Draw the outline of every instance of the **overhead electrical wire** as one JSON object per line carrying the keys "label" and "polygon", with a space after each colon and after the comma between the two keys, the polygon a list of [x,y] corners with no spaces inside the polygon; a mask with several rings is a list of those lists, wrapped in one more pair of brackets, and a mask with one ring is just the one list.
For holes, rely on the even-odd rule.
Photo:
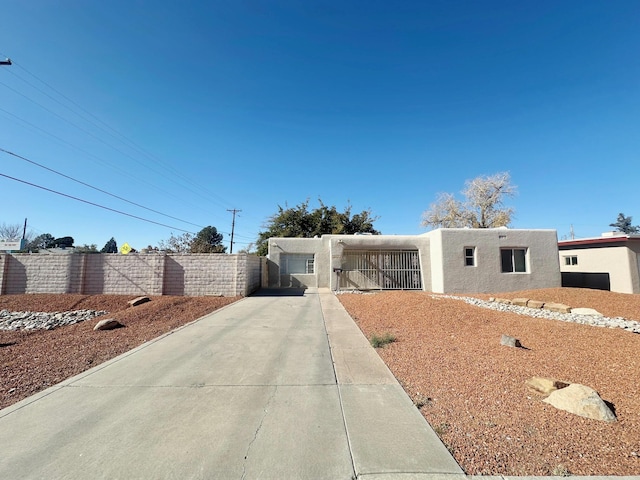
{"label": "overhead electrical wire", "polygon": [[[99,157],[63,139],[58,136],[43,129],[0,107],[0,111],[27,125],[37,131],[49,136],[57,141],[70,147],[86,155],[95,159],[100,163],[110,168],[112,167],[112,165]],[[179,197],[174,194],[151,183],[146,181],[143,177],[137,180],[155,189],[163,194],[171,197],[182,202],[186,201],[183,197]],[[202,207],[190,202],[190,204],[202,209]],[[116,172],[121,173],[118,168]]]}
{"label": "overhead electrical wire", "polygon": [[193,232],[175,227],[151,220],[131,214],[89,201],[42,186],[1,173],[0,176],[37,188],[59,195],[81,202],[97,207],[113,212],[133,218],[149,223],[169,228],[175,230],[187,233],[194,234]]}
{"label": "overhead electrical wire", "polygon": [[[148,152],[124,135],[113,128],[93,114],[34,74],[14,61],[13,64],[34,78],[79,109],[106,127],[109,131],[102,127],[53,97],[15,73],[8,70],[8,72],[36,90],[93,125],[129,147],[144,155],[156,164],[160,164],[174,175],[180,178],[192,186],[201,190],[223,205],[228,206],[228,202],[218,195],[217,195],[185,176],[178,170],[163,161],[156,156]],[[146,164],[99,138],[70,121],[59,115],[19,92],[3,83],[8,88],[65,121],[110,147],[148,168],[151,168]],[[154,170],[157,173],[164,176],[160,171]],[[195,193],[206,199],[200,193],[196,192]]]}
{"label": "overhead electrical wire", "polygon": [[[175,183],[175,176],[219,200],[215,201],[228,205],[224,199],[184,176],[178,171],[141,147],[55,88],[19,64],[14,61],[13,64],[41,83],[74,106],[103,125],[106,129],[52,96],[27,80],[11,71],[6,71],[43,95],[67,109],[82,119],[146,157],[154,161],[154,166],[159,164],[172,173],[174,177],[170,178],[161,172],[104,140],[87,130],[6,84],[0,81],[7,88],[88,135],[138,163]],[[6,153],[10,154],[76,182],[136,206],[181,222],[200,227],[199,225],[174,217],[144,206],[78,180],[6,150],[0,149]],[[4,112],[32,127],[62,142],[87,154],[101,162],[106,163],[102,159],[24,120],[5,110],[0,108]],[[161,225],[166,225],[112,209],[96,204],[96,206]],[[205,200],[209,200],[200,193],[189,188],[190,193],[195,193]],[[243,238],[253,240],[253,237],[236,234],[236,238]],[[50,190],[55,193],[75,199],[75,197],[63,193]],[[16,179],[17,180],[40,188],[44,188],[28,182]],[[155,188],[153,184],[146,183]],[[184,197],[179,199],[184,202]],[[89,203],[81,199],[77,200]],[[164,193],[171,194],[163,190]],[[176,229],[186,232],[186,230]],[[229,232],[220,232],[225,234]]]}
{"label": "overhead electrical wire", "polygon": [[17,158],[37,166],[53,173],[100,192],[133,205],[160,215],[188,224],[201,228],[205,227],[161,212],[150,208],[129,200],[123,197],[114,194],[67,175],[20,155],[0,147],[0,151]]}

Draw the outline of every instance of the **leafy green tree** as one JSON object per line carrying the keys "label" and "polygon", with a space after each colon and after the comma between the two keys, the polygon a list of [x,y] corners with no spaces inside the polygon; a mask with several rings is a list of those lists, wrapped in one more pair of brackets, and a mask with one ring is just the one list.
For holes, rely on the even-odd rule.
{"label": "leafy green tree", "polygon": [[632,216],[626,216],[622,213],[619,213],[616,222],[608,225],[617,229],[615,230],[622,232],[626,234],[635,234],[640,233],[640,226],[635,226],[631,225],[632,221]]}
{"label": "leafy green tree", "polygon": [[516,195],[516,187],[511,184],[509,172],[502,172],[489,176],[480,176],[465,182],[466,187],[463,193],[465,200],[461,201],[456,199],[454,195],[448,193],[440,194],[436,202],[432,204],[428,210],[423,213],[422,226],[436,228],[492,228],[508,226],[513,215],[513,209],[504,206],[504,198]]}
{"label": "leafy green tree", "polygon": [[42,249],[54,248],[55,244],[55,239],[50,233],[46,233],[36,236],[32,241],[27,244],[26,249],[27,251],[36,252]]}
{"label": "leafy green tree", "polygon": [[288,208],[278,207],[278,212],[270,217],[264,226],[266,230],[259,233],[257,244],[257,254],[263,256],[268,253],[268,239],[274,237],[286,237],[311,238],[325,234],[345,234],[366,233],[379,234],[380,232],[374,229],[373,223],[379,218],[372,215],[370,210],[365,210],[358,214],[352,215],[351,211],[352,207],[348,204],[343,212],[339,212],[334,205],[330,207],[319,201],[320,206],[309,212],[309,199],[294,207]]}
{"label": "leafy green tree", "polygon": [[116,241],[114,237],[111,237],[106,243],[104,247],[99,251],[102,253],[118,253],[118,249]]}
{"label": "leafy green tree", "polygon": [[68,236],[64,237],[61,237],[54,240],[54,245],[57,247],[64,248],[68,248],[73,246],[74,240],[72,237]]}
{"label": "leafy green tree", "polygon": [[219,233],[215,227],[211,226],[207,226],[200,231],[193,240],[190,246],[190,253],[225,253],[226,247],[222,245],[223,235]]}

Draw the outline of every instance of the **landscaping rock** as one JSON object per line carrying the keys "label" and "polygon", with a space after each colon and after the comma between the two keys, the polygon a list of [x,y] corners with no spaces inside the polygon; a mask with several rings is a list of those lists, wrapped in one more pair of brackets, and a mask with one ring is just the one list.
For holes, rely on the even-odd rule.
{"label": "landscaping rock", "polygon": [[570,313],[574,314],[585,315],[598,316],[602,316],[604,315],[594,309],[590,308],[586,308],[580,307],[578,308],[572,308],[570,312]]}
{"label": "landscaping rock", "polygon": [[543,309],[555,312],[562,313],[570,313],[572,308],[568,306],[563,304],[557,303],[545,303],[543,307]]}
{"label": "landscaping rock", "polygon": [[543,401],[559,409],[587,418],[609,422],[615,422],[616,418],[612,411],[601,398],[595,390],[587,386],[579,384],[571,384],[568,387],[554,391]]}
{"label": "landscaping rock", "polygon": [[541,301],[533,300],[529,300],[526,306],[530,308],[540,309],[543,308],[543,307],[545,303]]}
{"label": "landscaping rock", "polygon": [[43,312],[11,312],[7,310],[0,310],[0,331],[5,330],[9,331],[42,329],[48,330],[85,321],[107,313],[107,311],[79,310],[64,312],[53,312],[49,313]]}
{"label": "landscaping rock", "polygon": [[137,306],[150,301],[151,300],[149,297],[145,296],[141,296],[127,302],[131,306]]}
{"label": "landscaping rock", "polygon": [[565,388],[570,384],[563,382],[551,378],[539,377],[533,377],[525,381],[525,385],[529,388],[541,394],[548,395],[554,391]]}
{"label": "landscaping rock", "polygon": [[[439,298],[450,298],[460,300],[472,305],[503,312],[511,312],[536,318],[541,318],[582,324],[608,328],[620,328],[632,333],[640,334],[640,322],[619,317],[612,318],[600,315],[589,315],[569,313],[564,313],[547,309],[546,304],[542,309],[512,305],[510,300],[507,299],[495,298],[493,302],[489,302],[471,297],[464,297],[452,295],[440,295],[432,294],[432,297]],[[567,305],[555,304],[562,306],[562,310],[570,309]]]}
{"label": "landscaping rock", "polygon": [[495,298],[494,300],[495,302],[507,305],[511,305],[512,301],[509,299],[499,298]]}
{"label": "landscaping rock", "polygon": [[512,305],[519,306],[527,306],[529,299],[525,298],[514,298],[511,302]]}
{"label": "landscaping rock", "polygon": [[94,330],[111,330],[117,328],[124,327],[121,323],[114,319],[105,319],[100,321],[95,325]]}
{"label": "landscaping rock", "polygon": [[519,340],[511,336],[503,334],[501,338],[501,345],[517,348],[522,346]]}

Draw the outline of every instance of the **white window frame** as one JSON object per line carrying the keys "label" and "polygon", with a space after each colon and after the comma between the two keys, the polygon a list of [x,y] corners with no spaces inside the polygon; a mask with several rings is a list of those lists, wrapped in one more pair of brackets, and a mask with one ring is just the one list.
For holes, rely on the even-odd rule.
{"label": "white window frame", "polygon": [[[529,273],[529,267],[528,263],[529,249],[525,247],[505,247],[500,249],[501,272],[507,274],[525,274]],[[511,252],[510,259],[510,270],[506,270],[504,259],[505,259],[504,252]],[[523,252],[522,258],[516,258],[516,252]],[[522,266],[523,270],[517,270],[520,265]],[[523,260],[521,264],[519,260]]]}
{"label": "white window frame", "polygon": [[301,254],[291,254],[287,253],[280,256],[280,273],[283,275],[315,274],[315,258],[314,254],[303,253]]}
{"label": "white window frame", "polygon": [[574,266],[578,265],[578,259],[577,255],[566,255],[568,256],[563,256],[563,257],[565,261],[565,266]]}

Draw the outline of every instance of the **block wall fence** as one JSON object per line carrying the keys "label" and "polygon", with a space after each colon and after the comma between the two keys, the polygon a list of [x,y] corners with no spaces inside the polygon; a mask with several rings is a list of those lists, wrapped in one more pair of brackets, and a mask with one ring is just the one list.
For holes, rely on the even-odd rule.
{"label": "block wall fence", "polygon": [[263,269],[266,269],[266,258],[247,254],[78,254],[74,253],[57,255],[35,254],[0,254],[0,294],[49,293],[164,295],[202,296],[211,295],[234,296],[247,296],[261,287]]}

